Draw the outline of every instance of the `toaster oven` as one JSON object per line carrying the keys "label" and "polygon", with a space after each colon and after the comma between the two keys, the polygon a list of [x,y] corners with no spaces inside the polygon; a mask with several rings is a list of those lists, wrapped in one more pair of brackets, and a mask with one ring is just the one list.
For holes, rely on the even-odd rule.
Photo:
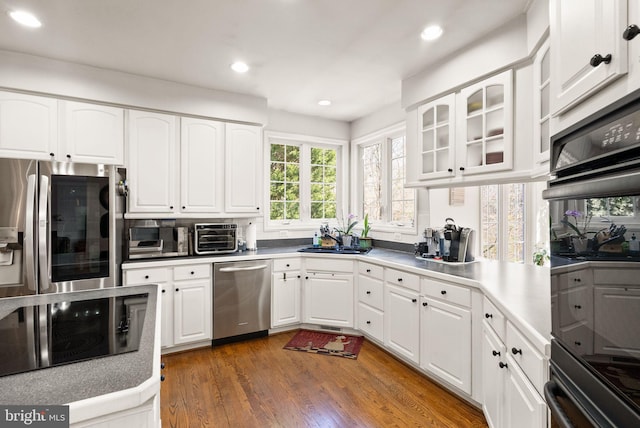
{"label": "toaster oven", "polygon": [[209,224],[194,224],[194,247],[195,253],[199,255],[231,253],[238,251],[237,239],[238,241],[238,231],[237,224],[225,223],[213,223]]}

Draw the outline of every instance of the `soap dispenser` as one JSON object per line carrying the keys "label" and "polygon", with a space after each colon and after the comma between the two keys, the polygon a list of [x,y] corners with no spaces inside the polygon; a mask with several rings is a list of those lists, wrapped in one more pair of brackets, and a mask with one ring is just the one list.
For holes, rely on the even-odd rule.
{"label": "soap dispenser", "polygon": [[640,253],[640,243],[637,239],[635,235],[635,233],[633,233],[631,237],[631,239],[629,243],[629,250],[632,255],[639,255]]}

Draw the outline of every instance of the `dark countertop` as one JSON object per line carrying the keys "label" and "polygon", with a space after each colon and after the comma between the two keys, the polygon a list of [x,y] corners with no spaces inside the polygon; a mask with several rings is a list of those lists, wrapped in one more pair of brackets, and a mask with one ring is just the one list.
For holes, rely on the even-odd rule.
{"label": "dark countertop", "polygon": [[65,293],[16,297],[0,299],[0,316],[10,313],[17,307],[25,305],[46,304],[68,300],[79,300],[149,293],[148,302],[138,351],[104,357],[12,375],[0,377],[0,403],[5,405],[14,404],[18,405],[37,404],[65,404],[137,387],[152,377],[156,329],[157,285],[144,285]]}

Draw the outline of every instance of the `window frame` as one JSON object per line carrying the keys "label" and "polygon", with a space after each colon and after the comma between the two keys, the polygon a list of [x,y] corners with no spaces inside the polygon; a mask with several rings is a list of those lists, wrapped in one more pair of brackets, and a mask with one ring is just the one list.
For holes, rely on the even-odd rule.
{"label": "window frame", "polygon": [[[349,152],[348,148],[349,142],[345,140],[310,136],[306,135],[271,131],[264,131],[264,157],[266,166],[264,175],[265,203],[266,208],[263,215],[265,231],[294,230],[312,230],[327,222],[334,226],[336,219],[311,219],[310,205],[311,199],[311,148],[336,149],[336,212],[339,217],[348,205],[348,181]],[[271,144],[278,144],[295,145],[300,147],[300,220],[271,220],[270,216],[271,176]]]}
{"label": "window frame", "polygon": [[[401,225],[389,220],[391,213],[392,188],[391,165],[391,140],[403,136],[405,140],[405,168],[407,167],[407,141],[406,124],[402,122],[353,140],[351,148],[351,155],[352,161],[351,170],[357,172],[352,177],[352,185],[351,190],[352,198],[351,205],[361,221],[364,217],[363,206],[363,194],[364,174],[362,162],[362,148],[376,144],[382,144],[382,155],[383,169],[381,174],[383,183],[383,201],[382,206],[385,208],[383,212],[384,222],[371,221],[371,232],[388,232],[415,235],[417,232],[418,194],[414,188],[414,217],[410,225]],[[405,181],[408,173],[405,169]],[[360,222],[357,227],[362,227]]]}

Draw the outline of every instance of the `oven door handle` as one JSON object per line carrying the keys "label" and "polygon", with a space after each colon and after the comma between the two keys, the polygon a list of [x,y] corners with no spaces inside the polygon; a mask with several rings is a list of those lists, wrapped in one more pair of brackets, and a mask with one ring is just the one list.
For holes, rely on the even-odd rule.
{"label": "oven door handle", "polygon": [[268,265],[264,264],[263,265],[259,265],[246,267],[224,267],[219,269],[220,272],[232,272],[249,271],[260,270],[264,269],[268,267]]}
{"label": "oven door handle", "polygon": [[548,381],[544,386],[544,395],[553,417],[558,423],[561,428],[574,428],[574,426],[562,408],[556,397],[559,391],[563,391],[555,381]]}

